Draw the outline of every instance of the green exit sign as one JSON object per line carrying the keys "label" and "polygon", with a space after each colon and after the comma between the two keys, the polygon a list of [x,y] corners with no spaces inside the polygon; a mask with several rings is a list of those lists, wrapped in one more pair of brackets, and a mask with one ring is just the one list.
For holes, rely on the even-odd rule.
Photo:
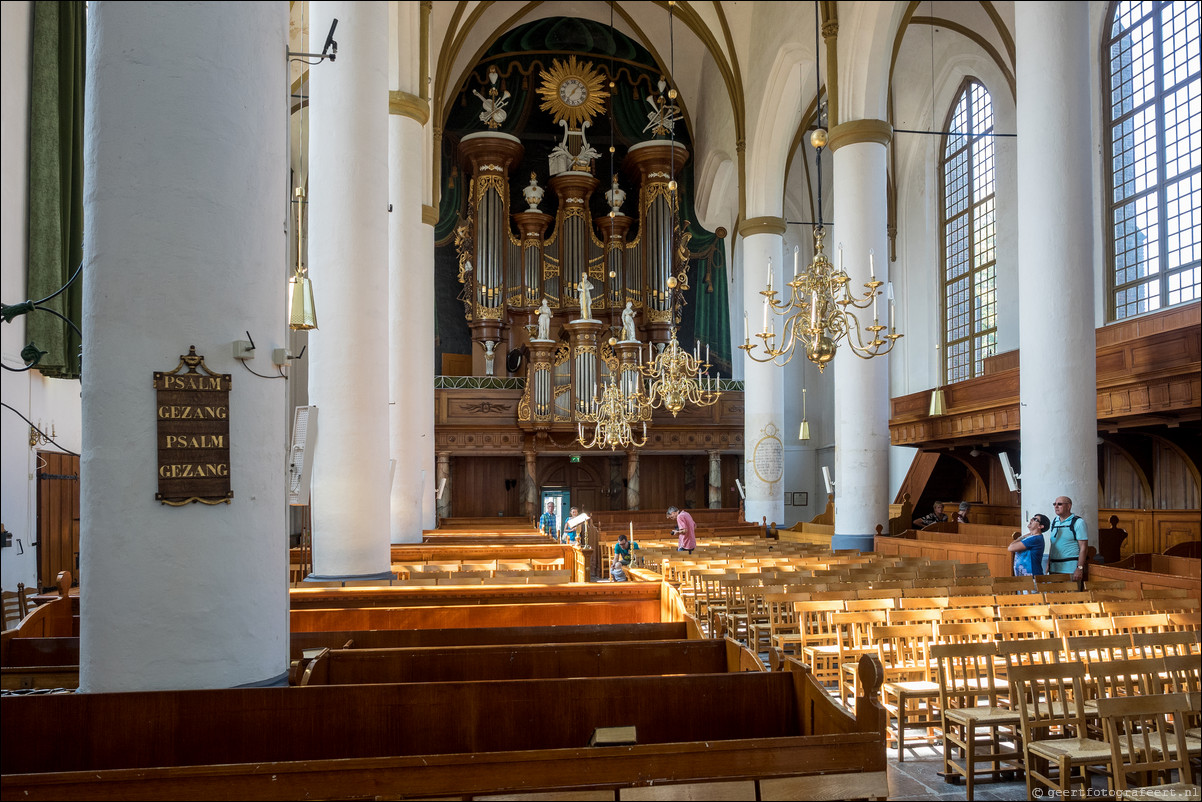
{"label": "green exit sign", "polygon": [[570,463],[580,463],[581,459],[580,455],[574,455],[570,455]]}

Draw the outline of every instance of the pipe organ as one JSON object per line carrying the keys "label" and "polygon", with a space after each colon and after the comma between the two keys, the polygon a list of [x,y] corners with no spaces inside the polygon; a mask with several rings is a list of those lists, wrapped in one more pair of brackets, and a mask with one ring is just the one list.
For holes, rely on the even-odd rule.
{"label": "pipe organ", "polygon": [[[673,294],[687,289],[688,236],[679,230],[674,176],[688,161],[687,147],[670,140],[653,140],[632,145],[622,165],[623,174],[638,183],[637,218],[620,213],[626,195],[616,174],[605,196],[610,212],[593,218],[589,203],[599,184],[591,162],[577,158],[547,181],[557,204],[554,216],[539,210],[544,191],[534,174],[523,192],[529,208],[516,212],[510,210],[510,172],[522,159],[525,147],[516,137],[498,132],[477,132],[464,137],[459,146],[460,159],[471,181],[466,214],[456,234],[465,313],[474,340],[489,350],[529,347],[526,390],[518,410],[519,426],[537,432],[574,429],[579,415],[590,411],[605,381],[617,380],[625,396],[642,385],[637,366],[643,350],[639,340],[625,340],[618,317],[629,302],[647,342],[661,345],[669,340],[675,309]],[[588,317],[582,317],[582,285],[587,296]],[[534,323],[540,317],[550,317],[545,328]]]}

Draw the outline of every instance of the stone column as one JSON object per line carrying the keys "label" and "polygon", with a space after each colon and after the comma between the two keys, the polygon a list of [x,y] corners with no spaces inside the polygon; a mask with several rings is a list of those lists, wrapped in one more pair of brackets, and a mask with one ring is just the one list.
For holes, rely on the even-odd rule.
{"label": "stone column", "polygon": [[[82,395],[80,690],[88,693],[233,687],[286,681],[289,642],[286,480],[286,382],[257,379],[231,358],[231,342],[250,330],[257,347],[250,367],[269,374],[272,349],[287,347],[283,301],[288,262],[287,65],[282,53],[289,22],[286,4],[114,3],[92,5],[88,21],[85,181],[84,377]],[[232,375],[228,404],[230,500],[228,504],[167,506],[156,501],[158,440],[153,372],[173,370],[192,344],[213,372]]]}
{"label": "stone column", "polygon": [[390,578],[390,501],[388,424],[389,379],[388,172],[382,167],[388,163],[388,4],[317,0],[310,5],[313,31],[327,31],[334,17],[339,20],[337,36],[342,54],[335,65],[323,64],[310,69],[310,141],[309,270],[317,297],[320,329],[309,337],[310,402],[320,409],[319,435],[313,452],[313,578]]}
{"label": "stone column", "polygon": [[424,495],[433,493],[434,397],[430,384],[434,375],[434,265],[423,258],[425,240],[432,239],[431,229],[422,223],[424,175],[424,126],[429,118],[429,103],[417,95],[421,71],[409,56],[418,49],[421,24],[418,3],[387,4],[397,19],[391,27],[400,39],[391,50],[395,62],[389,72],[389,161],[388,188],[391,211],[388,218],[389,283],[390,455],[395,464],[391,489],[391,543],[420,543],[425,526],[423,507]]}
{"label": "stone column", "polygon": [[1091,544],[1097,545],[1098,503],[1096,356],[1093,231],[1097,217],[1092,201],[1094,170],[1092,165],[1089,6],[1072,2],[1018,3],[1015,8],[1017,71],[1019,297],[1031,307],[1023,313],[1037,323],[1020,327],[1021,499],[1024,521],[1039,511],[1052,516],[1051,501],[1062,494],[1073,499],[1073,511],[1088,524]]}
{"label": "stone column", "polygon": [[707,450],[709,459],[708,482],[708,508],[720,508],[722,503],[721,470],[721,453],[718,449]]}
{"label": "stone column", "polygon": [[626,478],[627,483],[626,492],[626,510],[640,510],[639,473],[639,452],[635,450],[627,451]]}
{"label": "stone column", "polygon": [[[745,399],[744,441],[745,445],[746,485],[745,520],[759,523],[764,519],[770,522],[784,522],[783,487],[783,455],[784,381],[783,370],[771,362],[760,363],[748,358],[744,361]],[[772,270],[774,288],[782,288],[783,235],[786,229],[784,220],[779,217],[757,217],[745,221],[739,232],[743,239],[744,310],[753,343],[762,346],[751,352],[763,358],[763,341],[753,335],[765,327],[764,297],[759,293],[766,288],[768,271]],[[769,312],[769,324],[774,327],[778,346],[783,333],[779,321],[773,321]]]}
{"label": "stone column", "polygon": [[538,506],[537,465],[537,453],[533,450],[526,450],[524,454],[525,470],[523,478],[524,512],[526,517],[536,521],[540,514]]}
{"label": "stone column", "polygon": [[[872,551],[876,526],[888,523],[889,407],[888,356],[865,359],[853,354],[846,338],[840,342],[834,364],[835,418],[835,489],[836,503],[834,547]],[[833,156],[835,182],[834,215],[837,224],[828,242],[833,242],[833,259],[838,266],[838,246],[843,245],[843,266],[850,278],[849,288],[853,296],[862,296],[870,276],[870,250],[875,252],[876,278],[888,282],[887,195],[887,145],[893,133],[890,124],[877,120],[856,120],[838,125],[830,131],[829,146]],[[856,311],[862,330],[872,324],[872,307]],[[887,317],[887,302],[882,296],[880,306]],[[866,341],[872,339],[870,332],[860,332]],[[855,341],[854,331],[848,336]]]}
{"label": "stone column", "polygon": [[443,492],[437,502],[437,513],[440,520],[450,517],[451,509],[450,501],[452,488],[451,483],[451,471],[450,466],[451,454],[447,452],[438,452],[436,456],[437,463],[435,487],[443,486]]}

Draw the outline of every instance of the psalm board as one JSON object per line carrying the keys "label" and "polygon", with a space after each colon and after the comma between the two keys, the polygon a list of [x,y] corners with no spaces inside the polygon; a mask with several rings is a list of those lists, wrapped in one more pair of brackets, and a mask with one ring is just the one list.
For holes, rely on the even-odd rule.
{"label": "psalm board", "polygon": [[190,346],[189,355],[181,355],[178,367],[168,372],[155,372],[158,468],[158,491],[154,497],[165,505],[180,506],[192,503],[216,504],[229,503],[233,496],[230,477],[229,400],[231,375],[211,372],[204,363],[204,357],[196,354],[195,346]]}

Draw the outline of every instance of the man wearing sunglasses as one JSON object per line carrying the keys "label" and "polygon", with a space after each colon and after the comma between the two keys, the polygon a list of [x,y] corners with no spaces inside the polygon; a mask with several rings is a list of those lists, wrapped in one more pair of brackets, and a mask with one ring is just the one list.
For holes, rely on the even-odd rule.
{"label": "man wearing sunglasses", "polygon": [[1085,577],[1088,543],[1087,525],[1079,516],[1072,514],[1072,500],[1065,496],[1060,496],[1053,503],[1055,515],[1049,535],[1049,547],[1048,573],[1071,574],[1073,581],[1080,583]]}

